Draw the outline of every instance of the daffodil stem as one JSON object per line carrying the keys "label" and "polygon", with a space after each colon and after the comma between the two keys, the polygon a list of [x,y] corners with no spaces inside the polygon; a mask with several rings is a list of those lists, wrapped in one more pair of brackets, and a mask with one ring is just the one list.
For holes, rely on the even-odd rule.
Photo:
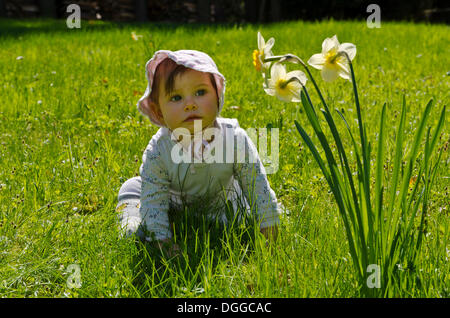
{"label": "daffodil stem", "polygon": [[355,99],[355,103],[357,108],[357,112],[361,139],[363,146],[365,145],[365,137],[363,129],[363,124],[361,111],[358,94],[356,83],[356,81],[353,68],[352,63],[348,55],[345,53],[346,56],[348,60],[351,72],[353,88],[354,92]]}
{"label": "daffodil stem", "polygon": [[357,108],[358,124],[360,132],[361,141],[363,148],[363,155],[364,159],[366,159],[365,154],[365,135],[363,129],[363,124],[360,106],[355,76],[353,66],[350,58],[346,52],[340,52],[340,54],[343,54],[346,58],[349,64],[351,73],[352,83],[354,92],[356,108]]}
{"label": "daffodil stem", "polygon": [[286,55],[271,56],[264,59],[264,62],[272,62],[277,61],[281,63],[288,61],[296,64],[301,64],[305,67],[305,63],[297,56],[292,54],[284,54]]}
{"label": "daffodil stem", "polygon": [[279,61],[282,57],[285,57],[281,55],[277,56],[271,56],[263,59],[265,60],[263,61],[264,63],[269,62]]}
{"label": "daffodil stem", "polygon": [[303,65],[309,76],[320,98],[323,105],[328,113],[329,113],[329,110],[324,98],[317,84],[308,67],[304,64]]}

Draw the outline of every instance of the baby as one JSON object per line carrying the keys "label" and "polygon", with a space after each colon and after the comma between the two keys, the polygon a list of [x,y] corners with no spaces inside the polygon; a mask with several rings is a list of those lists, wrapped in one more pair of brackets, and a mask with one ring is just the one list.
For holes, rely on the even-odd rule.
{"label": "baby", "polygon": [[[141,239],[161,243],[170,244],[173,236],[170,227],[168,212],[171,207],[208,198],[217,206],[229,200],[235,209],[239,206],[244,206],[248,212],[256,216],[260,224],[261,231],[267,238],[276,237],[280,211],[274,192],[270,187],[262,164],[255,147],[245,131],[239,127],[237,120],[218,117],[224,104],[225,78],[218,70],[213,60],[205,53],[192,50],[184,50],[176,51],[160,50],[146,63],[147,89],[137,105],[141,113],[149,118],[152,123],[161,127],[151,139],[143,154],[143,160],[140,170],[140,176],[129,179],[122,186],[119,192],[117,209],[120,213],[121,225],[127,236],[136,235]],[[214,151],[226,158],[234,158],[234,154],[240,155],[245,152],[244,160],[205,160]],[[192,160],[179,161],[180,151],[187,158]],[[226,224],[225,213],[216,216]],[[237,140],[244,141],[245,147],[239,147]]]}

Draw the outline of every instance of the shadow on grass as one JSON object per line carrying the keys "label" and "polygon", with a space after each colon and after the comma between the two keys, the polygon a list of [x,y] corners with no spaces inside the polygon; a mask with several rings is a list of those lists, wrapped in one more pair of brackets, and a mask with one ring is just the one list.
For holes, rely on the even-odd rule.
{"label": "shadow on grass", "polygon": [[198,23],[193,23],[187,24],[183,23],[161,22],[119,22],[95,20],[82,20],[80,29],[69,29],[65,19],[46,19],[40,18],[20,19],[0,18],[0,38],[16,38],[20,36],[31,34],[39,34],[60,33],[64,34],[75,31],[92,32],[102,32],[111,30],[137,28],[138,29],[151,29],[163,31],[174,31],[179,28],[182,28],[191,31],[201,31],[205,29],[219,29],[235,27],[235,24],[227,23],[204,24]]}
{"label": "shadow on grass", "polygon": [[[0,18],[0,37],[16,37],[31,34],[54,33],[65,33],[73,30],[67,27],[66,20],[46,19],[14,19]],[[118,26],[114,23],[95,22],[90,24],[88,21],[82,21],[80,30],[101,31],[112,29]]]}

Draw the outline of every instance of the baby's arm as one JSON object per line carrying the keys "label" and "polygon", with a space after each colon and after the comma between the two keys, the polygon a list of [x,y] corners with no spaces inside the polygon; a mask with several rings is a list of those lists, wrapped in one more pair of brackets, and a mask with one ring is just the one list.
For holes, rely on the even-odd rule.
{"label": "baby's arm", "polygon": [[261,223],[260,228],[263,235],[268,239],[276,239],[278,231],[279,217],[279,213],[277,201],[274,191],[270,187],[265,171],[264,167],[259,157],[255,146],[245,131],[241,128],[236,128],[236,135],[240,138],[245,139],[246,149],[239,149],[235,141],[235,151],[245,151],[245,163],[235,163],[235,176],[242,188],[244,194],[250,206],[254,206],[257,210],[257,215]]}
{"label": "baby's arm", "polygon": [[169,206],[169,188],[170,182],[166,167],[162,159],[159,147],[156,140],[152,139],[146,149],[143,156],[143,162],[140,168],[140,173],[142,180],[141,200],[140,213],[144,224],[143,225],[148,235],[146,238],[147,241],[156,241],[158,247],[166,246],[171,240],[172,235],[170,230],[168,214]]}

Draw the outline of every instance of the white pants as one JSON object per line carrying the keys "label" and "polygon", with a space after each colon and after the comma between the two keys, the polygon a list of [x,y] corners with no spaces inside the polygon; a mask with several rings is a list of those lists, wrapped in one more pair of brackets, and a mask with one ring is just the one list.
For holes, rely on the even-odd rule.
{"label": "white pants", "polygon": [[[141,184],[142,182],[141,177],[133,177],[124,182],[119,191],[118,198],[118,204],[115,211],[120,212],[118,216],[120,225],[124,235],[128,237],[129,236],[135,235],[143,241],[145,238],[144,232],[141,226],[143,219],[140,213],[140,206]],[[228,195],[227,199],[231,201],[234,211],[242,210],[245,206],[246,213],[250,213],[250,207],[247,202],[237,181],[233,183],[234,189]],[[226,223],[225,213],[222,217],[222,221]]]}

